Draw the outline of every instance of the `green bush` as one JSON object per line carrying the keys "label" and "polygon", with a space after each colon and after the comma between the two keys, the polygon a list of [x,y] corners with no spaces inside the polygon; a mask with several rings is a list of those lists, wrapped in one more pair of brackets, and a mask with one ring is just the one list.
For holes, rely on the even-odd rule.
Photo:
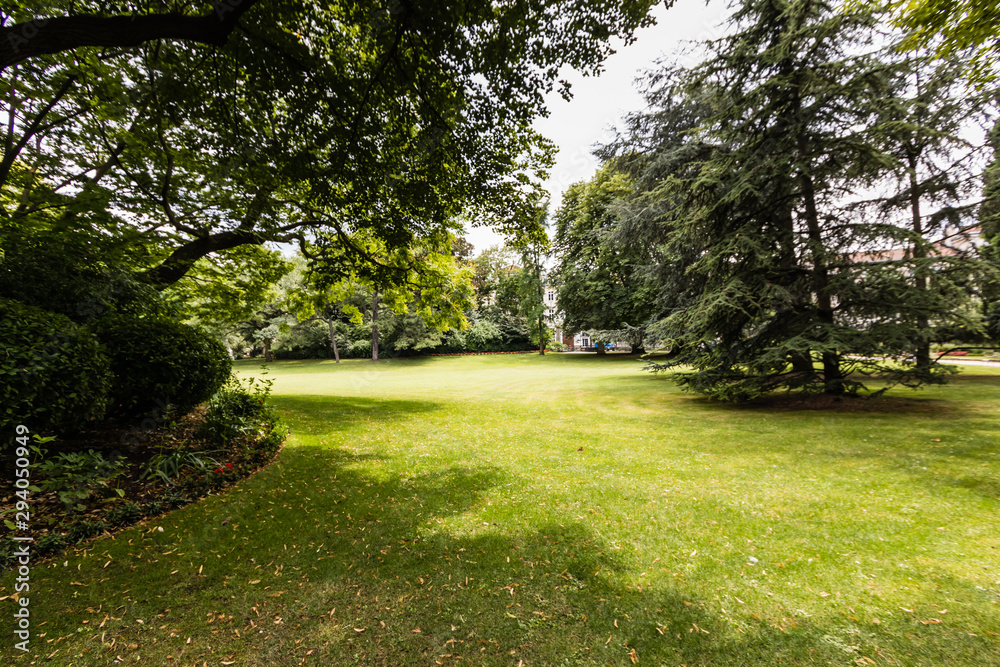
{"label": "green bush", "polygon": [[118,316],[97,322],[92,328],[109,355],[114,378],[111,393],[114,412],[131,417],[144,415],[169,403],[175,405],[182,414],[211,397],[225,382],[231,371],[231,358],[222,343],[203,331],[184,324],[161,318],[137,318]]}
{"label": "green bush", "polygon": [[60,551],[67,546],[67,541],[65,536],[60,533],[54,532],[50,532],[38,538],[35,548],[36,553],[43,554]]}
{"label": "green bush", "polygon": [[106,531],[109,525],[104,522],[97,520],[84,520],[72,525],[66,534],[66,538],[69,543],[75,543],[94,536],[99,535]]}
{"label": "green bush", "polygon": [[0,339],[2,346],[0,362],[0,429],[8,433],[14,425],[23,423],[33,430],[78,428],[89,420],[103,416],[107,404],[111,377],[108,360],[93,335],[74,324],[67,317],[0,297]]}
{"label": "green bush", "polygon": [[270,393],[272,381],[249,378],[245,387],[234,375],[225,385],[208,403],[206,414],[199,433],[216,446],[224,446],[234,440],[241,438],[256,440],[265,436],[274,430],[277,423],[277,417],[273,410],[265,401]]}

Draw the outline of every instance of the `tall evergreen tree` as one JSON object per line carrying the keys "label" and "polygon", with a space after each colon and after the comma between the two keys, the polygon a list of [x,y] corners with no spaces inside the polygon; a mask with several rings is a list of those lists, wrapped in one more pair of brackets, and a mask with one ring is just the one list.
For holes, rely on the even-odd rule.
{"label": "tall evergreen tree", "polygon": [[[861,193],[886,185],[894,173],[906,176],[909,163],[871,133],[884,125],[885,96],[898,92],[898,82],[886,73],[898,69],[875,32],[876,18],[868,11],[846,11],[821,0],[746,0],[733,16],[731,35],[708,44],[709,58],[696,68],[658,74],[649,98],[660,107],[643,122],[633,117],[626,137],[601,151],[604,158],[617,157],[635,178],[638,191],[626,208],[622,229],[638,229],[658,242],[662,283],[673,287],[664,315],[651,330],[681,354],[671,363],[651,366],[654,371],[689,363],[695,370],[677,374],[680,384],[721,399],[740,400],[779,388],[842,394],[863,388],[854,373],[891,375],[890,381],[918,384],[933,378],[930,361],[896,363],[914,352],[929,291],[893,267],[858,262],[858,253],[889,237],[914,239],[913,229],[885,234],[888,221],[863,219],[857,201]],[[896,201],[912,201],[907,192],[929,197],[935,189],[928,173],[920,176],[914,191],[908,176],[892,193]],[[861,299],[889,286],[894,289],[879,298]],[[649,126],[665,120],[665,131],[651,132]]]}
{"label": "tall evergreen tree", "polygon": [[841,296],[846,309],[870,328],[878,327],[888,339],[898,335],[909,339],[914,370],[922,381],[942,380],[941,368],[931,362],[930,346],[935,338],[960,328],[971,332],[979,327],[974,307],[965,307],[975,295],[975,277],[986,278],[991,271],[971,247],[964,247],[961,239],[978,221],[975,214],[982,185],[982,162],[987,149],[986,131],[993,113],[990,93],[970,89],[963,77],[969,66],[968,60],[954,55],[948,60],[889,52],[885,55],[884,92],[879,99],[870,135],[887,159],[881,195],[858,202],[855,212],[867,223],[858,227],[877,262],[846,267],[853,279]]}

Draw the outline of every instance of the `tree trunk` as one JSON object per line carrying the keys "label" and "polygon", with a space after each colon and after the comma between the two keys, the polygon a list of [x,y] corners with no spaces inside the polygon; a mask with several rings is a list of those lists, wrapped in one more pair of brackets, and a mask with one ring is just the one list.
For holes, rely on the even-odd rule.
{"label": "tree trunk", "polygon": [[[778,216],[778,225],[781,237],[779,266],[784,278],[785,284],[793,285],[798,282],[794,275],[799,269],[799,264],[796,256],[794,240],[795,226],[792,211],[789,207]],[[815,371],[812,359],[808,352],[800,353],[793,353],[788,356],[794,372],[812,375]],[[794,300],[791,306],[793,312],[792,317],[797,320],[796,313],[800,313],[808,307],[810,292],[804,289],[794,289]]]}
{"label": "tree trunk", "polygon": [[791,353],[790,358],[793,372],[810,374],[814,372],[813,362],[811,358],[808,354],[796,353]]}
{"label": "tree trunk", "polygon": [[265,362],[269,362],[273,361],[273,355],[270,349],[270,340],[263,340],[263,354]]}
{"label": "tree trunk", "polygon": [[545,332],[544,317],[540,315],[538,325],[539,323],[539,354],[544,356],[545,352]]}
{"label": "tree trunk", "polygon": [[646,350],[642,344],[631,345],[631,354],[645,354]]}
{"label": "tree trunk", "polygon": [[596,346],[596,351],[598,355],[602,355],[606,354],[605,342],[598,342],[594,345]]}
{"label": "tree trunk", "polygon": [[339,353],[335,333],[334,326],[334,322],[333,318],[328,319],[329,333],[329,337],[334,353],[336,363],[340,363]]}
{"label": "tree trunk", "polygon": [[[834,311],[829,290],[829,276],[816,205],[814,184],[811,177],[807,171],[801,171],[800,180],[805,206],[805,215],[813,268],[813,283],[817,306],[817,319],[830,328],[834,323]],[[822,354],[825,392],[829,394],[844,394],[843,375],[839,364],[840,358],[840,351],[827,349]],[[808,151],[808,144],[804,135],[799,136],[799,150],[800,160],[807,161]]]}
{"label": "tree trunk", "polygon": [[[913,258],[918,259],[926,258],[927,254],[922,242],[923,235],[920,204],[920,191],[916,173],[917,163],[917,156],[911,152],[908,156],[911,210],[913,229],[916,236],[912,250]],[[919,341],[915,350],[915,363],[918,371],[928,371],[930,367],[930,357],[929,322],[925,313],[919,312],[916,319],[918,330]],[[928,287],[927,278],[918,272],[914,279],[916,289],[920,292],[926,291]]]}
{"label": "tree trunk", "polygon": [[372,308],[372,361],[378,361],[378,329],[377,320],[379,301],[378,289],[376,288],[373,293]]}

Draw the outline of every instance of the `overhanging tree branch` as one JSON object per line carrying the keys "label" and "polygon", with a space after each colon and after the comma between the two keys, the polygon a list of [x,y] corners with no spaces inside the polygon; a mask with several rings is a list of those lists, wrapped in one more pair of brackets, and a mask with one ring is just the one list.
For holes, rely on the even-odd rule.
{"label": "overhanging tree branch", "polygon": [[231,249],[243,245],[260,245],[268,240],[266,235],[253,230],[239,229],[194,239],[176,248],[167,259],[157,266],[144,272],[140,277],[146,282],[158,289],[164,289],[182,278],[198,260],[214,252]]}
{"label": "overhanging tree branch", "polygon": [[186,41],[216,46],[224,45],[242,15],[261,0],[218,0],[211,15],[193,16],[176,13],[107,16],[89,15],[65,16],[19,23],[0,28],[0,71],[19,62],[43,55],[53,54],[88,46],[111,47],[134,47],[148,41],[163,39]]}

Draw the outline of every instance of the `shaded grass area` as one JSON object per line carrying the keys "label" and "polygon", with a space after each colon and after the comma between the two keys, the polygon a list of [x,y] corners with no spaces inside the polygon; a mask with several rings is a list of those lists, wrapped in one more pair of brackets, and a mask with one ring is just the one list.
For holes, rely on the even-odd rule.
{"label": "shaded grass area", "polygon": [[[1000,501],[1000,456],[997,451],[999,379],[992,369],[967,369],[951,386],[888,394],[890,401],[861,409],[796,409],[774,404],[731,408],[679,393],[668,378],[637,373],[640,363],[626,357],[505,355],[378,362],[284,362],[271,365],[275,403],[294,432],[276,464],[225,493],[90,545],[90,549],[35,569],[31,574],[34,641],[31,656],[16,656],[9,640],[0,647],[0,658],[62,665],[129,664],[352,665],[746,665],[805,664],[1000,665],[1000,538],[995,525]],[[13,592],[9,576],[0,583],[0,596]],[[0,608],[6,619],[13,607],[8,597]]]}

